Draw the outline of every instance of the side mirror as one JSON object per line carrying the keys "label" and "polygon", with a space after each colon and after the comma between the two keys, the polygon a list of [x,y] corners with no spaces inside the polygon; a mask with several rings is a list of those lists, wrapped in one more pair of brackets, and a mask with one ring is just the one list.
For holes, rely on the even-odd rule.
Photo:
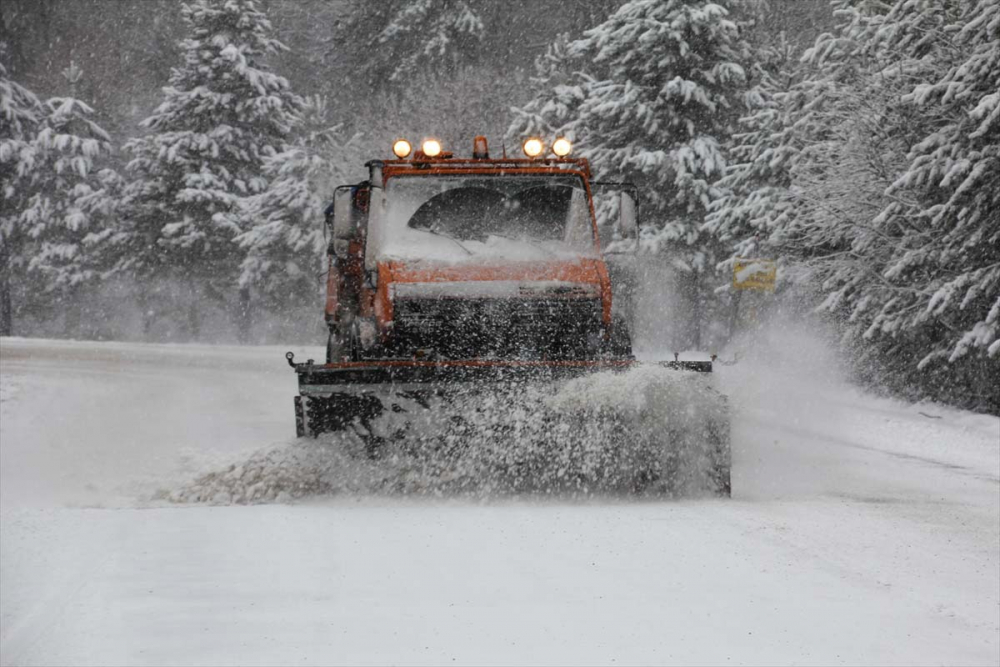
{"label": "side mirror", "polygon": [[332,234],[333,242],[350,240],[354,236],[356,229],[356,222],[352,204],[352,186],[340,186],[335,190],[334,197],[332,221],[328,221]]}
{"label": "side mirror", "polygon": [[594,205],[598,208],[598,222],[604,254],[633,254],[638,251],[639,226],[638,221],[638,189],[634,184],[626,182],[592,182],[590,187],[600,201]]}
{"label": "side mirror", "polygon": [[623,190],[620,192],[619,207],[618,231],[623,239],[634,240],[638,239],[638,232],[637,209],[635,200],[632,193]]}
{"label": "side mirror", "polygon": [[372,188],[384,188],[383,165],[381,161],[376,160],[369,163],[369,180]]}

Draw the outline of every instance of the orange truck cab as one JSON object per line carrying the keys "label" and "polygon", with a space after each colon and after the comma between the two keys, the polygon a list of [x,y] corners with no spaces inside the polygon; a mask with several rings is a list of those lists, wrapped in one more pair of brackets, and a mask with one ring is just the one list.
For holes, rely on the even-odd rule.
{"label": "orange truck cab", "polygon": [[[638,244],[634,186],[593,183],[587,160],[570,158],[570,142],[558,138],[547,150],[540,138],[524,141],[525,158],[490,159],[485,138],[476,136],[472,158],[455,158],[434,141],[426,141],[416,153],[405,140],[394,144],[396,159],[368,162],[369,180],[337,188],[326,218],[330,240],[325,318],[329,328],[326,363],[297,363],[290,351],[285,357],[298,376],[299,395],[295,397],[296,432],[301,436],[352,429],[363,431],[373,448],[381,441],[374,426],[385,414],[407,414],[445,395],[540,382],[553,387],[559,381],[602,370],[623,370],[634,365],[629,327],[634,255]],[[599,219],[615,220],[602,226]]]}
{"label": "orange truck cab", "polygon": [[394,145],[396,159],[368,162],[369,180],[337,189],[327,218],[330,240],[325,318],[330,332],[327,349],[327,366],[382,361],[393,365],[464,362],[479,364],[570,362],[631,359],[628,261],[637,244],[635,188],[620,184],[605,193],[602,206],[618,215],[606,231],[599,226],[588,160],[568,157],[568,141],[556,155],[525,143],[526,158],[489,158],[485,137],[475,137],[473,158],[456,158],[431,141],[412,154],[406,141]]}

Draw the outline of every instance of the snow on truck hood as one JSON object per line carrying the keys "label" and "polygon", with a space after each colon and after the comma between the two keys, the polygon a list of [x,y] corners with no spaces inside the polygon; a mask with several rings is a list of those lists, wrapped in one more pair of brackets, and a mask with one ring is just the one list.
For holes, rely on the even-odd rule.
{"label": "snow on truck hood", "polygon": [[595,256],[582,250],[568,246],[560,242],[510,238],[493,235],[488,236],[485,241],[463,239],[459,240],[406,227],[393,230],[392,237],[384,241],[378,252],[378,261],[432,261],[439,264],[480,265],[502,262],[537,261],[558,260],[563,261]]}

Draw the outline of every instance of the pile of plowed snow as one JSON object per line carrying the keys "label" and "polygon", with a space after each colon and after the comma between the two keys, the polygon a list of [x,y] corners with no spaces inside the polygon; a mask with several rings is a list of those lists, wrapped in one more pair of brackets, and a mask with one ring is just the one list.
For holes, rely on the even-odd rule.
{"label": "pile of plowed snow", "polygon": [[574,496],[615,493],[670,495],[690,495],[718,490],[719,467],[729,457],[728,418],[725,400],[714,388],[711,376],[651,365],[622,372],[606,372],[575,379],[558,386],[520,385],[477,392],[464,392],[432,402],[429,408],[416,407],[404,396],[391,397],[392,406],[368,429],[356,428],[311,439],[300,439],[259,451],[248,458],[201,475],[180,488],[162,492],[159,497],[176,502],[255,503],[344,494],[503,496],[520,494]]}

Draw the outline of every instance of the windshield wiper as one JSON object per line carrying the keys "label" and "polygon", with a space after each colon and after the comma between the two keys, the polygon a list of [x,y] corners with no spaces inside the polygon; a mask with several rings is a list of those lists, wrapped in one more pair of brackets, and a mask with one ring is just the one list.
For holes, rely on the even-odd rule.
{"label": "windshield wiper", "polygon": [[460,247],[464,251],[471,256],[475,254],[465,246],[456,238],[450,235],[440,231],[434,229],[430,227],[427,227],[426,230],[430,233],[450,240]]}

